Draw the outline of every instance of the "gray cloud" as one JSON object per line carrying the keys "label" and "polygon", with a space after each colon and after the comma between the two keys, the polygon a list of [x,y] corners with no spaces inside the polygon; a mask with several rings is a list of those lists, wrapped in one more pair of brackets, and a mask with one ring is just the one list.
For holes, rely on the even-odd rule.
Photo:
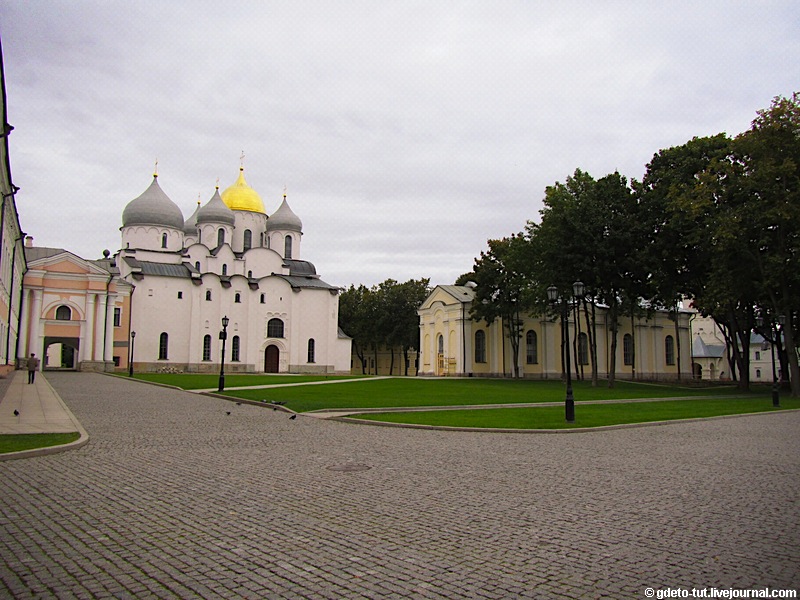
{"label": "gray cloud", "polygon": [[248,182],[263,196],[268,211],[275,210],[287,185],[290,204],[304,222],[303,256],[315,263],[324,278],[337,285],[423,277],[445,284],[469,269],[488,239],[521,231],[527,219],[537,219],[545,186],[567,177],[577,166],[599,177],[614,170],[638,179],[655,151],[700,135],[741,132],[774,95],[791,93],[798,80],[799,24],[792,1],[770,2],[749,6],[719,2],[638,3],[322,2],[136,2],[54,2],[9,0],[0,9],[10,121],[16,128],[11,138],[11,161],[23,228],[42,245],[63,246],[90,259],[118,246],[121,209],[148,186],[156,157],[162,186],[187,216],[211,195],[218,176],[223,188],[234,181],[243,149]]}

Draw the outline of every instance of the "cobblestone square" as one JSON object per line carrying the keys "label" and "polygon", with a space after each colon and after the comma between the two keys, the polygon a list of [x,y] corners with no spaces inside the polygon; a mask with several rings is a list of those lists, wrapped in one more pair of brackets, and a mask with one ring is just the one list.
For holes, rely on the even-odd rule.
{"label": "cobblestone square", "polygon": [[[800,578],[800,411],[567,435],[512,434],[413,430],[356,425],[301,416],[291,421],[286,413],[100,375],[49,372],[46,376],[90,435],[89,444],[64,454],[0,462],[0,596],[31,598],[645,598],[645,588],[799,588]],[[365,471],[340,467],[365,464]]]}

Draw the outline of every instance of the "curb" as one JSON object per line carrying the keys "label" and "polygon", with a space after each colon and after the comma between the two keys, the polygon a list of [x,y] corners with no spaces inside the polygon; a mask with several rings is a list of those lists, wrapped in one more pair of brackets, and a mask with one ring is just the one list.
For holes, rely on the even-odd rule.
{"label": "curb", "polygon": [[66,444],[45,447],[0,454],[0,462],[19,459],[50,455],[80,448],[89,443],[89,435],[49,382],[45,377],[41,378],[47,385],[75,427],[80,436],[77,440]]}

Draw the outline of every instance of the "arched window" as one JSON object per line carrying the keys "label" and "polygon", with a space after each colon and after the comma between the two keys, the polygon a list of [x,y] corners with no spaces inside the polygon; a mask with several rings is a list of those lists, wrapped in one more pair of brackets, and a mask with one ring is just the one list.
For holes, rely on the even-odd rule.
{"label": "arched window", "polygon": [[202,361],[211,361],[211,336],[208,334],[206,334],[203,339],[203,354]]}
{"label": "arched window", "polygon": [[535,331],[529,330],[526,334],[526,364],[538,364],[537,335]]}
{"label": "arched window", "polygon": [[252,246],[252,234],[251,230],[247,229],[244,231],[243,242],[243,250],[245,251],[249,250]]}
{"label": "arched window", "polygon": [[71,310],[68,306],[62,305],[57,308],[55,315],[56,320],[63,320],[67,321],[71,320]]}
{"label": "arched window", "polygon": [[247,275],[248,279],[252,279],[252,270],[248,270],[248,274]]}
{"label": "arched window", "polygon": [[475,363],[486,363],[486,338],[484,330],[478,330],[475,334]]}
{"label": "arched window", "polygon": [[761,369],[756,369],[756,377],[757,379],[761,379]]}
{"label": "arched window", "polygon": [[287,235],[285,239],[285,245],[284,258],[291,259],[292,257],[292,236]]}
{"label": "arched window", "polygon": [[674,339],[671,335],[667,335],[665,339],[665,359],[667,365],[675,365],[675,346]]}
{"label": "arched window", "polygon": [[238,292],[235,293],[235,298],[234,302],[237,303],[241,303],[241,294]]}
{"label": "arched window", "polygon": [[231,358],[231,362],[240,362],[240,337],[237,335],[232,337]]}
{"label": "arched window", "polygon": [[265,294],[263,293],[261,294],[260,295],[260,302],[261,304],[265,304]]}
{"label": "arched window", "polygon": [[211,301],[212,298],[211,294],[211,290],[207,290],[205,296],[206,301]]}
{"label": "arched window", "polygon": [[631,334],[625,334],[623,337],[623,361],[624,365],[632,365],[633,361],[633,340]]}
{"label": "arched window", "polygon": [[195,268],[199,273],[200,271],[200,263],[201,262],[197,261],[195,263]]}
{"label": "arched window", "polygon": [[308,340],[308,358],[307,363],[315,363],[315,340],[312,338]]}
{"label": "arched window", "polygon": [[583,365],[589,365],[588,338],[586,333],[581,332],[578,337],[578,364]]}
{"label": "arched window", "polygon": [[273,318],[268,321],[267,330],[267,337],[272,338],[284,338],[284,324],[282,320],[278,318]]}
{"label": "arched window", "polygon": [[167,233],[163,233],[162,236],[161,243],[161,247],[165,249],[167,248],[167,242],[168,238]]}
{"label": "arched window", "polygon": [[168,360],[168,335],[165,331],[160,334],[159,347],[159,353],[158,360]]}
{"label": "arched window", "polygon": [[222,267],[222,276],[226,276],[227,274],[227,264],[223,264]]}
{"label": "arched window", "polygon": [[222,246],[225,242],[225,231],[222,227],[218,230],[217,239],[217,246]]}
{"label": "arched window", "polygon": [[440,355],[444,353],[443,348],[443,336],[440,334],[437,341],[438,353]]}

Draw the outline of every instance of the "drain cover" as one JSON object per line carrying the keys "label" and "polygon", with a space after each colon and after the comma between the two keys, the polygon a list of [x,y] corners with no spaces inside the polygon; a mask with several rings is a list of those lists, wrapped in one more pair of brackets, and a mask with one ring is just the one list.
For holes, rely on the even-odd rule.
{"label": "drain cover", "polygon": [[342,472],[355,472],[368,470],[372,467],[364,464],[352,463],[345,463],[347,464],[333,466],[329,466],[327,470]]}

